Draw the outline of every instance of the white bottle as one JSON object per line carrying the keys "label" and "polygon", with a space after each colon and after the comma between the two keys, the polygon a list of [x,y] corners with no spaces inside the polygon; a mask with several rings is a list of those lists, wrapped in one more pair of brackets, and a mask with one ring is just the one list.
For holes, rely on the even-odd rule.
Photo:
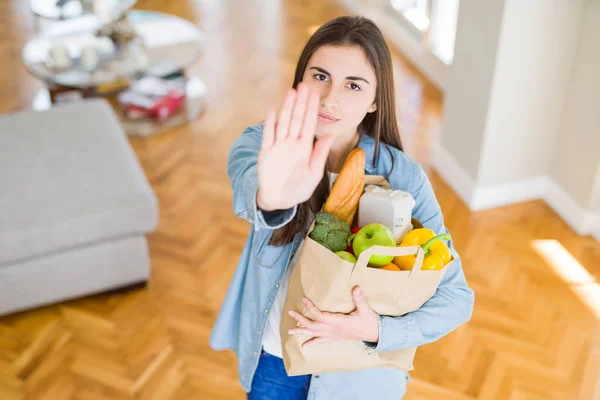
{"label": "white bottle", "polygon": [[363,227],[369,224],[375,223],[379,223],[388,227],[393,233],[397,243],[400,243],[404,237],[412,228],[411,220],[412,216],[412,210],[415,204],[413,197],[407,192],[396,190],[388,190],[375,185],[368,185],[365,190],[359,201],[358,216],[358,226]]}
{"label": "white bottle", "polygon": [[61,70],[71,67],[72,61],[70,56],[68,47],[62,43],[53,43],[49,50],[49,55],[52,69]]}
{"label": "white bottle", "polygon": [[82,67],[87,71],[93,71],[97,69],[99,61],[99,57],[97,49],[93,46],[86,46],[82,48],[80,63]]}

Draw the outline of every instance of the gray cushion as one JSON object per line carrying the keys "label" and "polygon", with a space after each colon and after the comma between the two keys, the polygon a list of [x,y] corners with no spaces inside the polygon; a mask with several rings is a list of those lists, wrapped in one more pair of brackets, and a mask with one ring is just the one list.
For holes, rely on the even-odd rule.
{"label": "gray cushion", "polygon": [[158,218],[157,200],[113,111],[106,101],[97,99],[69,105],[57,106],[45,112],[25,111],[0,117],[0,266],[5,264],[102,240],[151,232],[156,227]]}
{"label": "gray cushion", "polygon": [[15,264],[0,266],[0,316],[44,305],[101,292],[139,282],[148,280],[151,274],[147,242],[143,236],[135,236],[111,241],[97,242],[89,246],[82,246],[63,252],[56,252],[46,257],[34,258]]}

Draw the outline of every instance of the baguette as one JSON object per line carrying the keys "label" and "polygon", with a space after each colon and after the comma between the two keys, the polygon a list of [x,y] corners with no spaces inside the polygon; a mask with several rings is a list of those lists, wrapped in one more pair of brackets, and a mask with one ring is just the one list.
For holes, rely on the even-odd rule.
{"label": "baguette", "polygon": [[348,155],[341,170],[323,207],[323,211],[327,212],[344,221],[351,227],[357,212],[360,198],[364,190],[365,178],[364,170],[366,157],[363,149],[359,148],[354,148]]}

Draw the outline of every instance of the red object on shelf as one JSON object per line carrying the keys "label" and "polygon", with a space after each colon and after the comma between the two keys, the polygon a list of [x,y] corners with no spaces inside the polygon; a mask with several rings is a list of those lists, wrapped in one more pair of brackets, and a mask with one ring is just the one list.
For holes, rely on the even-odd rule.
{"label": "red object on shelf", "polygon": [[138,106],[134,104],[130,104],[126,106],[128,112],[139,116],[148,117],[156,117],[162,119],[166,118],[173,114],[181,105],[185,98],[185,94],[173,93],[159,99],[149,108]]}
{"label": "red object on shelf", "polygon": [[119,95],[119,103],[124,109],[128,117],[133,119],[146,118],[153,118],[164,119],[172,115],[182,104],[186,98],[186,94],[184,88],[185,83],[181,80],[169,80],[152,77],[147,77],[139,80],[128,90]]}

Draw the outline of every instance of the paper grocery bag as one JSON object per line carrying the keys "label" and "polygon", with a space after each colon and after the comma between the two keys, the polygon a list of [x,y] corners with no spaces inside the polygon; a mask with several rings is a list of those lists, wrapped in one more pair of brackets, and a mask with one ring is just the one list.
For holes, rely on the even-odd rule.
{"label": "paper grocery bag", "polygon": [[[416,348],[369,354],[370,350],[362,341],[346,341],[321,343],[302,348],[302,343],[312,338],[304,335],[289,335],[288,330],[297,326],[297,321],[287,314],[290,309],[309,316],[301,298],[308,297],[321,311],[349,313],[356,309],[351,292],[356,285],[361,287],[371,308],[380,315],[399,316],[418,309],[434,294],[443,276],[453,262],[451,261],[440,270],[421,270],[424,254],[420,246],[398,247],[374,246],[359,255],[356,265],[344,260],[328,249],[312,239],[307,235],[291,277],[285,301],[280,328],[284,365],[289,376],[307,374],[375,368],[396,368],[408,371],[413,369],[413,362]],[[368,261],[372,254],[396,256],[412,254],[418,255],[412,271],[391,271],[368,267]],[[367,176],[369,184],[388,184],[383,177],[375,176]],[[314,228],[314,221],[309,231]]]}

